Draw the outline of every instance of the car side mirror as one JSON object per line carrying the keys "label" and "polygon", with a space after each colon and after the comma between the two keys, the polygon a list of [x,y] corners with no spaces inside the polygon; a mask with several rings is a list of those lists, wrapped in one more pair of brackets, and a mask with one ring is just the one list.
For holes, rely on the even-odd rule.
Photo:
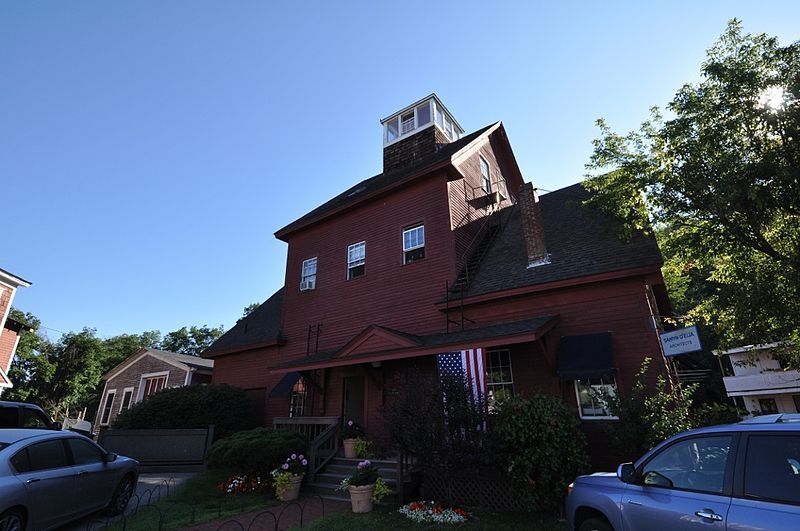
{"label": "car side mirror", "polygon": [[636,483],[636,472],[634,467],[632,463],[623,463],[618,466],[616,474],[619,480],[625,483]]}
{"label": "car side mirror", "polygon": [[644,476],[644,485],[653,486],[666,487],[670,488],[673,487],[673,482],[668,478],[662,474],[658,472],[654,471],[648,471]]}
{"label": "car side mirror", "polygon": [[105,462],[114,462],[118,458],[118,454],[111,452],[109,452],[105,454]]}
{"label": "car side mirror", "polygon": [[63,429],[63,425],[62,422],[58,421],[54,421],[51,425],[52,427],[51,429],[59,431]]}

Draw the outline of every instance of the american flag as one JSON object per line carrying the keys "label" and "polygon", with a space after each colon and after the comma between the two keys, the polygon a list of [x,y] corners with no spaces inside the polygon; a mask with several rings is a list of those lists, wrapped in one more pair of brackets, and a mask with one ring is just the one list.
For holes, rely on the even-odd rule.
{"label": "american flag", "polygon": [[472,387],[472,395],[475,400],[479,402],[486,400],[487,389],[484,365],[484,358],[482,349],[478,348],[449,353],[437,354],[437,361],[438,373],[440,379],[446,376],[456,376],[465,377]]}

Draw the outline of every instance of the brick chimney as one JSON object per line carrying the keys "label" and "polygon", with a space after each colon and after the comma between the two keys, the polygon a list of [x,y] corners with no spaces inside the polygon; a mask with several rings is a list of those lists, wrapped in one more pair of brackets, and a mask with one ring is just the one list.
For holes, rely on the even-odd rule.
{"label": "brick chimney", "polygon": [[550,263],[550,257],[546,250],[544,236],[544,231],[538,195],[532,183],[525,183],[520,187],[518,201],[522,221],[523,237],[524,237],[528,261],[528,269]]}
{"label": "brick chimney", "polygon": [[410,166],[420,160],[436,153],[440,147],[461,137],[463,130],[435,94],[432,94],[380,121],[383,126],[383,172],[388,173]]}

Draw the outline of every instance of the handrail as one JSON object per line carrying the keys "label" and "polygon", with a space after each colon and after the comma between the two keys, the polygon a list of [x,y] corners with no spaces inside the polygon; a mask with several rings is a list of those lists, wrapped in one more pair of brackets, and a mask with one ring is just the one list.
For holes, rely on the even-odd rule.
{"label": "handrail", "polygon": [[310,466],[309,467],[309,481],[313,482],[317,474],[338,454],[339,448],[339,422],[330,425],[323,431],[310,443],[308,453]]}

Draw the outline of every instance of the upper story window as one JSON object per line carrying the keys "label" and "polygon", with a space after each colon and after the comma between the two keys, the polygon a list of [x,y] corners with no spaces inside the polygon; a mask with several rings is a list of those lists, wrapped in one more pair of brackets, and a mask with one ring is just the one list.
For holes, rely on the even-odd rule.
{"label": "upper story window", "polygon": [[382,121],[384,128],[384,145],[388,145],[404,136],[412,134],[416,131],[436,123],[441,131],[452,141],[457,140],[464,132],[434,94],[423,101],[401,111]]}
{"label": "upper story window", "polygon": [[480,161],[481,175],[482,188],[485,192],[490,193],[491,191],[491,180],[490,167],[488,163],[483,156],[479,156]]}
{"label": "upper story window", "polygon": [[365,273],[365,242],[363,241],[348,246],[347,264],[348,268],[348,280],[363,276]]}
{"label": "upper story window", "polygon": [[418,261],[423,259],[425,255],[425,244],[424,225],[419,225],[403,230],[403,243],[404,263],[406,264]]}
{"label": "upper story window", "polygon": [[140,383],[140,395],[138,399],[142,400],[149,396],[162,390],[166,387],[169,371],[163,371],[165,372],[146,374],[142,375]]}
{"label": "upper story window", "polygon": [[315,289],[316,282],[317,262],[317,256],[303,261],[302,265],[300,289],[302,291],[311,290]]}
{"label": "upper story window", "polygon": [[307,388],[304,379],[300,378],[293,387],[290,396],[290,400],[289,417],[297,417],[305,415],[305,409],[307,393]]}
{"label": "upper story window", "polygon": [[612,376],[603,376],[599,378],[588,378],[575,381],[576,393],[578,402],[580,417],[584,419],[596,419],[600,418],[611,419],[618,418],[611,413],[603,396],[615,395],[617,391],[616,379]]}

